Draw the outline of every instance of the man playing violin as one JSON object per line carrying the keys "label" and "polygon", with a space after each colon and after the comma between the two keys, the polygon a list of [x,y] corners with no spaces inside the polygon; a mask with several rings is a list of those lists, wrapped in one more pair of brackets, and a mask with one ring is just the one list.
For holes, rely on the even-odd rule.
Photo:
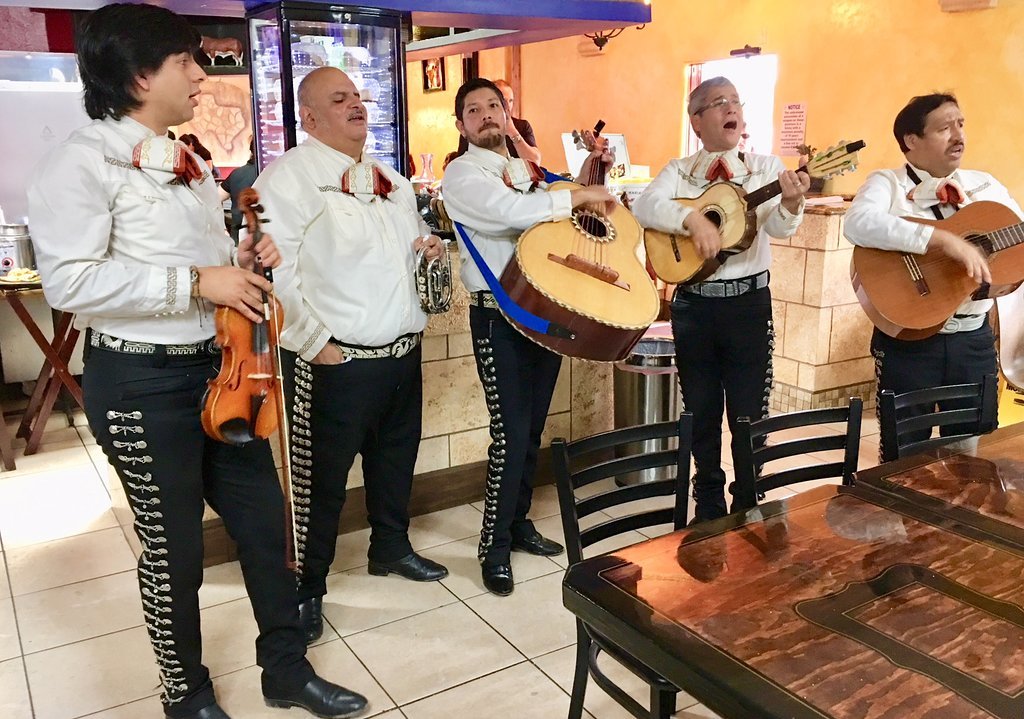
{"label": "man playing violin", "polygon": [[292,472],[298,533],[296,545],[301,574],[299,589],[300,610],[309,642],[322,634],[322,599],[335,548],[348,475],[357,454],[361,455],[368,517],[371,529],[368,571],[375,575],[395,574],[416,581],[436,581],[448,575],[445,567],[414,552],[408,537],[408,505],[421,433],[422,403],[421,337],[427,322],[415,285],[416,252],[426,246],[428,257],[439,257],[443,247],[418,214],[412,185],[395,170],[363,154],[368,115],[353,81],[337,68],[319,68],[304,77],[298,89],[301,123],[309,138],[270,165],[255,182],[284,258],[275,284],[286,314],[281,344],[292,370],[285,374],[294,398],[292,419]]}
{"label": "man playing violin", "polygon": [[[938,93],[915,97],[897,114],[893,128],[894,136],[907,161],[900,169],[871,172],[856,196],[845,218],[845,235],[854,245],[917,254],[936,248],[962,265],[970,277],[980,284],[992,281],[985,255],[975,246],[949,230],[909,221],[905,218],[945,219],[969,203],[985,199],[1005,205],[1024,219],[1024,213],[1005,187],[987,173],[960,169],[966,142],[963,114],[954,95]],[[993,333],[986,317],[994,300],[966,300],[938,333],[921,340],[897,340],[875,328],[870,347],[876,363],[877,391],[892,390],[898,394],[914,390],[952,384],[977,383],[998,370]],[[958,426],[942,427],[942,434],[958,434],[965,431]],[[927,439],[928,430],[915,439]]]}
{"label": "man playing violin", "polygon": [[[675,202],[674,198],[699,197],[713,182],[731,182],[750,192],[778,179],[782,189],[780,197],[757,206],[757,234],[749,249],[731,257],[705,281],[677,287],[670,307],[681,391],[686,410],[693,414],[693,438],[695,518],[698,522],[726,515],[725,489],[726,477],[721,465],[723,409],[733,430],[738,417],[757,419],[767,416],[772,385],[773,320],[769,285],[770,237],[785,238],[793,236],[802,220],[803,198],[810,184],[806,173],[787,171],[778,157],[741,152],[738,148],[744,128],[743,106],[735,87],[723,76],[704,80],[689,96],[688,113],[692,127],[704,146],[695,155],[670,161],[633,205],[634,214],[642,226],[690,237],[701,259],[712,259],[722,250],[718,228],[702,214]],[[738,455],[734,437],[733,456]]]}
{"label": "man playing violin", "polygon": [[[490,415],[490,435],[483,524],[478,552],[484,586],[495,595],[509,595],[514,589],[510,552],[515,549],[544,557],[564,552],[561,544],[542,537],[527,516],[541,438],[562,357],[526,338],[503,317],[480,269],[471,258],[461,238],[461,280],[471,295],[470,322],[475,358]],[[469,81],[458,90],[455,102],[456,126],[468,143],[468,152],[450,162],[441,185],[445,206],[452,219],[462,224],[492,273],[499,278],[512,257],[519,234],[536,223],[569,218],[573,207],[592,204],[599,212],[615,200],[602,185],[549,192],[536,191],[539,168],[520,159],[510,160],[506,144],[507,110],[500,88],[483,78]],[[593,153],[584,166],[583,176],[596,157]]]}
{"label": "man playing violin", "polygon": [[200,404],[207,380],[215,376],[220,357],[213,343],[215,305],[227,305],[254,322],[261,322],[261,293],[272,285],[251,270],[257,256],[270,268],[280,263],[272,238],[240,243],[236,254],[224,227],[215,184],[204,163],[166,135],[168,127],[192,120],[205,74],[193,59],[201,37],[182,17],[150,5],[109,5],[89,14],[76,41],[87,110],[94,122],[73,134],[41,162],[28,189],[33,238],[46,296],[52,306],[77,315],[77,325],[88,328],[83,387],[88,424],[120,479],[135,516],[135,529],[143,550],[137,567],[145,621],[158,665],[165,716],[175,719],[225,719],[202,659],[198,592],[203,579],[203,499],[219,513],[238,547],[240,563],[260,633],[255,645],[267,705],[304,708],[321,717],[351,717],[364,711],[366,698],[317,677],[305,656],[305,642],[295,603],[295,577],[285,566],[284,504],[269,445],[264,439],[233,447],[208,438],[201,427]]}

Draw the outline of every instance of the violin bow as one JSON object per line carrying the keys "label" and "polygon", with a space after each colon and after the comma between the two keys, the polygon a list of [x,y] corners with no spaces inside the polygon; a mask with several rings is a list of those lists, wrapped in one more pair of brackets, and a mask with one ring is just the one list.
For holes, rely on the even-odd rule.
{"label": "violin bow", "polygon": [[[293,487],[291,465],[291,434],[284,392],[280,343],[281,327],[278,321],[278,313],[271,311],[270,302],[274,290],[262,294],[265,321],[271,324],[278,342],[274,343],[272,356],[278,425],[278,440],[283,472],[283,488],[286,532],[285,565],[293,571],[299,571],[298,552],[295,544],[298,530],[293,503]],[[239,193],[238,203],[246,212],[248,229],[253,239],[253,246],[259,243],[263,235],[261,225],[270,221],[257,216],[263,211],[257,190],[250,187]],[[270,282],[274,282],[272,268],[264,266],[257,258],[256,262],[262,275]]]}

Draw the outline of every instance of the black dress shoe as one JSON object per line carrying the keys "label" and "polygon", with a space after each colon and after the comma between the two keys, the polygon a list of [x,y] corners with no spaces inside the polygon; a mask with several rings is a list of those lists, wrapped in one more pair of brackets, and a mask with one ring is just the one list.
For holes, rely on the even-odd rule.
{"label": "black dress shoe", "polygon": [[487,590],[493,594],[500,596],[506,596],[511,594],[514,589],[514,582],[511,565],[506,564],[504,565],[482,565],[482,576],[484,585]]}
{"label": "black dress shoe", "polygon": [[404,558],[391,562],[383,562],[369,561],[368,568],[369,575],[385,576],[392,572],[412,581],[426,582],[437,581],[449,575],[447,568],[440,564],[415,553],[411,553]]}
{"label": "black dress shoe", "polygon": [[267,706],[275,708],[284,708],[297,707],[302,708],[323,719],[340,719],[359,716],[367,708],[367,699],[359,694],[315,676],[301,690],[290,693],[270,692],[264,687],[264,699]]}
{"label": "black dress shoe", "polygon": [[314,597],[303,601],[299,605],[299,614],[300,620],[304,633],[307,645],[316,641],[323,635],[322,597]]}
{"label": "black dress shoe", "polygon": [[230,717],[215,703],[202,708],[194,714],[189,715],[187,719],[230,719]]}
{"label": "black dress shoe", "polygon": [[564,552],[564,547],[560,544],[544,537],[536,530],[533,534],[525,538],[517,539],[514,538],[511,545],[512,550],[525,552],[533,555],[550,557],[559,555]]}

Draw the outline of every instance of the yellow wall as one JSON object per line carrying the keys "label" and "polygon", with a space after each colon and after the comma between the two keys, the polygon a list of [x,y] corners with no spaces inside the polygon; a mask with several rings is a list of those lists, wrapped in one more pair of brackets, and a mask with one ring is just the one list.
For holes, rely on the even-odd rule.
{"label": "yellow wall", "polygon": [[[1024,116],[1024,0],[1003,0],[996,9],[963,13],[943,13],[937,0],[718,0],[700,3],[675,0],[653,0],[653,22],[641,31],[630,27],[598,53],[591,41],[579,36],[522,47],[523,115],[533,123],[546,164],[554,170],[565,169],[559,133],[574,127],[590,127],[599,116],[607,122],[607,130],[627,133],[632,162],[651,165],[653,173],[680,152],[686,64],[728,56],[729,51],[749,43],[779,56],[780,77],[776,92],[776,109],[789,102],[808,103],[807,140],[820,148],[841,138],[867,140],[860,171],[837,180],[837,190],[854,192],[869,170],[897,165],[903,160],[891,132],[893,117],[911,96],[936,91],[954,91],[967,117],[968,142],[965,166],[993,172],[1020,199],[1024,199]],[[429,111],[438,94],[426,96],[410,81],[410,132],[414,151],[443,139],[430,136],[440,118]],[[457,57],[449,59],[446,128],[449,133],[454,92],[461,77]],[[502,64],[488,62],[491,73]]]}
{"label": "yellow wall", "polygon": [[[441,177],[443,161],[446,154],[457,149],[459,134],[454,123],[454,97],[462,81],[461,55],[444,58],[446,65],[446,90],[426,93],[422,89],[422,63],[418,60],[407,64],[408,101],[409,107],[410,149],[419,175],[423,172],[421,153],[433,153],[434,172],[437,177]],[[504,75],[505,49],[499,49],[481,52],[479,65],[481,77],[498,78]]]}

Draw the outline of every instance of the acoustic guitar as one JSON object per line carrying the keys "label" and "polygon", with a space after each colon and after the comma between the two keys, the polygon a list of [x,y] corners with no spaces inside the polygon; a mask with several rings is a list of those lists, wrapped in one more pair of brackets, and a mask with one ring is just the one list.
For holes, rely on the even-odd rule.
{"label": "acoustic guitar", "polygon": [[[657,316],[661,302],[652,281],[638,257],[642,230],[630,212],[617,204],[614,211],[606,217],[583,208],[576,208],[569,219],[535,224],[521,235],[515,253],[501,277],[501,284],[513,300],[526,310],[566,328],[573,337],[556,336],[534,332],[510,319],[514,326],[534,341],[561,355],[596,361],[618,361],[626,358],[633,347]],[[595,161],[587,184],[604,184],[605,169],[602,163]],[[552,191],[576,189],[581,186],[570,182],[555,182],[548,189]],[[603,123],[597,123],[594,139],[586,148],[592,151]]]}
{"label": "acoustic guitar", "polygon": [[[649,262],[658,277],[669,284],[688,284],[702,281],[714,273],[730,256],[748,250],[757,234],[756,207],[781,194],[781,184],[776,180],[747,194],[741,187],[729,182],[721,182],[710,185],[698,198],[678,198],[673,201],[701,213],[718,228],[722,239],[722,249],[715,257],[705,260],[700,257],[690,238],[680,233],[669,233],[649,228],[644,231],[644,242]],[[798,169],[812,176],[826,179],[855,169],[858,161],[858,151],[866,146],[862,140],[850,143],[841,142],[816,155],[805,165]]]}
{"label": "acoustic guitar", "polygon": [[962,265],[938,250],[930,249],[922,255],[860,247],[854,248],[851,264],[851,278],[856,295],[867,315],[878,329],[891,337],[910,340],[927,338],[938,332],[966,299],[978,300],[998,297],[1013,292],[1024,279],[1024,225],[1014,211],[1001,204],[989,201],[980,201],[965,206],[949,218],[942,220],[904,218],[913,222],[931,225],[960,235],[980,249],[987,256],[992,277],[992,285],[981,285],[969,277]]}

